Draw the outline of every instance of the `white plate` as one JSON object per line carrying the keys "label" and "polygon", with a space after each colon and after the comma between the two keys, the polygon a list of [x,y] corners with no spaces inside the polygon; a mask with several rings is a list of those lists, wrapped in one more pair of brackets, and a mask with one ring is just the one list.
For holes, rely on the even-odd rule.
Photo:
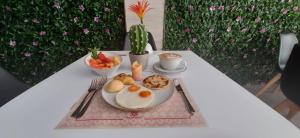
{"label": "white plate", "polygon": [[[115,98],[117,94],[118,93],[110,93],[105,90],[106,85],[112,80],[109,80],[104,86],[101,91],[103,99],[109,104],[114,107],[122,110],[129,111],[138,111],[150,109],[163,103],[170,99],[172,97],[174,90],[174,85],[173,81],[170,81],[169,85],[159,90],[152,90],[154,94],[154,98],[151,104],[145,108],[131,109],[125,108],[117,104]],[[140,82],[136,82],[139,84],[143,87],[142,84],[141,80]],[[128,88],[129,86],[130,85],[125,85],[124,89]],[[143,78],[145,78],[150,75],[148,75]],[[150,74],[152,75],[154,74]]]}
{"label": "white plate", "polygon": [[176,69],[172,70],[167,70],[161,67],[160,63],[158,62],[154,63],[153,65],[153,69],[159,72],[164,73],[170,74],[184,72],[187,68],[187,62],[184,60],[183,60]]}

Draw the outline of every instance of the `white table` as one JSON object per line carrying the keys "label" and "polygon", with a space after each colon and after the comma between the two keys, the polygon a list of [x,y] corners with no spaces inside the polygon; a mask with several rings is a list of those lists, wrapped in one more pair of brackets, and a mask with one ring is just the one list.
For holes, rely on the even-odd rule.
{"label": "white table", "polygon": [[[66,114],[70,108],[86,90],[90,84],[91,80],[96,77],[85,65],[83,61],[84,57],[71,64],[33,87],[0,108],[0,138],[48,138],[52,137],[67,138],[97,138],[101,137],[110,138],[136,138],[140,137],[144,138],[159,137],[164,138],[168,137],[173,138],[191,137],[196,138],[202,137],[209,138],[300,138],[300,131],[291,123],[268,106],[218,70],[190,51],[181,51],[180,53],[189,63],[187,71],[181,74],[184,78],[188,90],[194,98],[207,122],[209,127],[203,128],[148,128],[108,129],[70,129],[60,130],[54,129],[59,122]],[[118,72],[129,72],[129,61],[128,57],[123,57],[124,61]],[[147,70],[152,70],[151,65],[158,60],[158,56],[152,56]]]}

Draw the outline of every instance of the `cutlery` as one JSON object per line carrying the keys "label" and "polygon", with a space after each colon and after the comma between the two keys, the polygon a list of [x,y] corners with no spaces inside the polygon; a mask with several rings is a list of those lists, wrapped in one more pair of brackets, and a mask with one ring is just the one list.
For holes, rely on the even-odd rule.
{"label": "cutlery", "polygon": [[176,89],[178,93],[179,92],[182,96],[184,101],[187,108],[189,112],[189,113],[193,115],[195,112],[195,111],[193,107],[187,97],[180,84],[178,80],[176,79],[173,80],[173,81]]}
{"label": "cutlery", "polygon": [[[98,78],[94,80],[92,80],[91,84],[88,90],[88,92],[80,104],[77,108],[72,114],[71,116],[77,118],[81,117],[84,114],[92,100],[96,92],[104,85],[107,80],[107,77],[101,77],[103,78]],[[87,98],[92,92],[92,96],[91,96],[88,101]]]}

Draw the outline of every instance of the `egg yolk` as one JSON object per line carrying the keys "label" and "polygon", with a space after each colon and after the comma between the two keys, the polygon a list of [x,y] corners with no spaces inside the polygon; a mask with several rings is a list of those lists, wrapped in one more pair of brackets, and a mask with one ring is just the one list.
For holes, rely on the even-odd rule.
{"label": "egg yolk", "polygon": [[139,86],[135,85],[130,85],[132,86],[128,87],[128,91],[131,92],[135,92],[139,90],[141,88]]}
{"label": "egg yolk", "polygon": [[144,98],[151,96],[151,92],[149,91],[142,91],[139,93],[139,97],[140,96]]}

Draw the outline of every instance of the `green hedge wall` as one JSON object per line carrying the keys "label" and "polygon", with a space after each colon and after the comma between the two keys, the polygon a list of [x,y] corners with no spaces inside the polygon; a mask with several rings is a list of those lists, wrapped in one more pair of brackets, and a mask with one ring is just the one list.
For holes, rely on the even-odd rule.
{"label": "green hedge wall", "polygon": [[[274,67],[277,61],[279,41],[279,34],[282,32],[295,32],[299,37],[300,29],[300,14],[299,12],[300,2],[291,0],[246,0],[242,1],[232,0],[219,0],[209,1],[187,0],[166,0],[166,16],[165,25],[166,27],[164,49],[172,50],[191,49],[212,64],[238,82],[242,83],[265,80],[269,79],[274,73]],[[30,1],[5,0],[0,3],[0,65],[14,74],[14,75],[30,84],[36,83],[74,61],[87,53],[87,49],[93,47],[97,47],[108,50],[113,49],[119,49],[122,43],[125,34],[124,13],[124,9],[122,0],[118,0],[96,1],[92,0],[74,1],[69,0],[49,1],[36,0]]]}
{"label": "green hedge wall", "polygon": [[0,65],[27,83],[32,84],[36,83],[74,61],[87,53],[88,48],[97,47],[104,49],[120,49],[125,34],[124,21],[124,8],[123,3],[118,0],[101,0],[103,1],[90,0],[77,1],[69,0],[50,1],[40,0],[27,1],[12,0],[1,1],[0,10]]}
{"label": "green hedge wall", "polygon": [[295,0],[216,0],[212,1],[202,0],[166,0],[166,19],[165,23],[166,29],[164,49],[187,49],[189,48],[212,64],[238,82],[242,83],[265,80],[269,79],[274,73],[274,68],[277,60],[279,45],[279,34],[283,32],[293,32],[300,36],[300,14],[299,12],[300,2]]}

